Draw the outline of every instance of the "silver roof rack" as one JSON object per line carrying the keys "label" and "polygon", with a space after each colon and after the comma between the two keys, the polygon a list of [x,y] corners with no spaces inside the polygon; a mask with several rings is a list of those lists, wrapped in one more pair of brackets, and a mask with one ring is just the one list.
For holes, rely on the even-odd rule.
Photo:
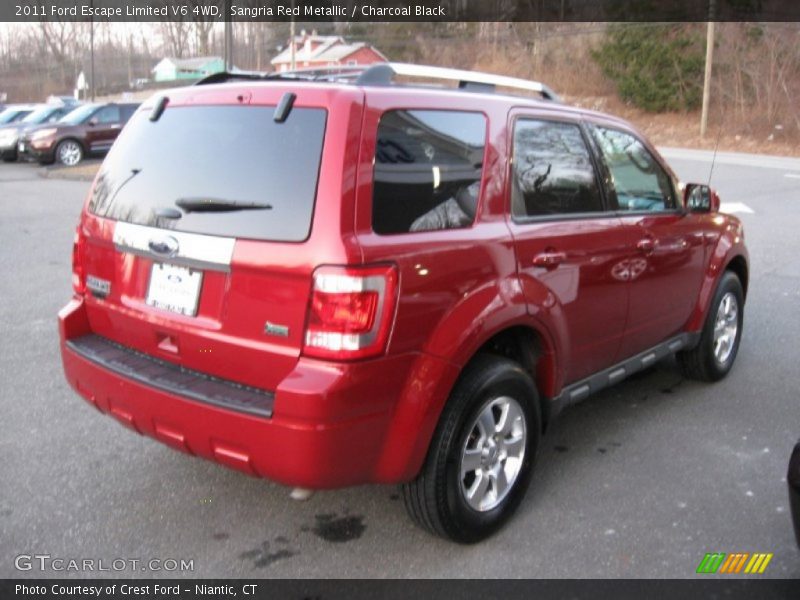
{"label": "silver roof rack", "polygon": [[378,63],[369,66],[361,73],[355,83],[370,85],[391,84],[395,76],[401,76],[426,79],[456,81],[460,89],[473,89],[477,91],[493,91],[498,87],[517,89],[536,93],[549,100],[560,101],[559,97],[551,88],[540,82],[480,72],[406,63]]}
{"label": "silver roof rack", "polygon": [[289,71],[269,73],[237,72],[214,74],[198,82],[199,85],[222,82],[237,79],[266,80],[284,80],[328,82],[340,82],[369,86],[392,85],[398,76],[414,78],[457,82],[459,89],[484,92],[494,92],[499,87],[533,92],[550,101],[561,102],[560,98],[551,88],[540,82],[480,72],[414,64],[385,62],[365,65],[306,68]]}

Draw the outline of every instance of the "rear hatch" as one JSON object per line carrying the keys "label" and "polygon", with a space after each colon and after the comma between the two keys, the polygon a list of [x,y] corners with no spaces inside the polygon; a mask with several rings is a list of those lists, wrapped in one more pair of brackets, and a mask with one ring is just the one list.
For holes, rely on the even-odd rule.
{"label": "rear hatch", "polygon": [[207,89],[175,92],[161,114],[158,100],[147,102],[132,118],[102,165],[84,212],[80,259],[91,331],[123,345],[181,366],[271,391],[294,367],[301,351],[313,270],[319,257],[312,257],[310,238],[318,197],[341,197],[342,177],[328,177],[326,193],[318,193],[323,155],[331,153],[332,171],[343,168],[332,149],[325,150],[332,92],[313,90],[298,93],[286,120],[274,119],[277,105],[288,92],[265,87],[260,94],[233,86],[212,86]]}

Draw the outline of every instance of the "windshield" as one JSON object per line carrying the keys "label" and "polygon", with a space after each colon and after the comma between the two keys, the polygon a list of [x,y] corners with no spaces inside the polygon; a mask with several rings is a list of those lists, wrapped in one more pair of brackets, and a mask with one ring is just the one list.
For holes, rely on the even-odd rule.
{"label": "windshield", "polygon": [[87,104],[75,109],[63,117],[59,122],[60,123],[68,125],[77,125],[81,124],[92,115],[99,106],[98,104]]}
{"label": "windshield", "polygon": [[1,112],[0,113],[0,124],[6,124],[15,122],[21,119],[31,112],[31,109],[8,108]]}
{"label": "windshield", "polygon": [[53,112],[58,109],[55,107],[50,106],[46,107],[42,107],[33,111],[24,118],[21,122],[28,124],[38,124],[43,123],[49,119]]}
{"label": "windshield", "polygon": [[325,109],[293,108],[285,122],[278,123],[273,120],[274,107],[230,106],[189,106],[168,108],[157,121],[150,121],[149,111],[135,114],[117,140],[101,169],[88,208],[99,216],[145,225],[182,231],[232,237],[296,242],[308,238],[313,210],[326,121]]}

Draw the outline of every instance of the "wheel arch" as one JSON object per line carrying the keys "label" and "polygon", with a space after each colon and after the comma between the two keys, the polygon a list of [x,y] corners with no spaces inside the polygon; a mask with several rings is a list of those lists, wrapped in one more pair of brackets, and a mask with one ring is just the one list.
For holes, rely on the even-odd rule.
{"label": "wheel arch", "polygon": [[746,300],[749,284],[749,255],[744,242],[743,231],[740,223],[736,220],[726,226],[710,253],[710,258],[704,272],[703,279],[697,301],[684,329],[689,332],[698,332],[703,328],[709,307],[711,303],[720,280],[725,272],[732,271],[740,280]]}
{"label": "wheel arch", "polygon": [[[401,396],[392,419],[392,428],[388,431],[382,453],[376,468],[376,481],[407,481],[416,477],[425,459],[432,439],[453,389],[477,356],[488,353],[504,356],[518,363],[526,372],[530,373],[539,394],[539,412],[544,433],[552,415],[550,398],[554,397],[558,380],[556,351],[547,330],[521,315],[518,320],[486,333],[470,346],[466,359],[458,362],[449,361],[423,353],[418,358],[407,379],[408,383]],[[420,387],[420,382],[433,380],[437,383]]]}
{"label": "wheel arch", "polygon": [[739,279],[742,286],[743,294],[746,301],[749,281],[749,267],[746,258],[741,254],[737,254],[730,259],[727,263],[724,270],[734,272]]}
{"label": "wheel arch", "polygon": [[539,407],[543,432],[547,429],[551,417],[550,404],[547,399],[555,396],[556,376],[556,363],[554,350],[547,336],[533,326],[526,324],[507,327],[491,335],[474,353],[462,370],[462,374],[476,357],[482,354],[492,354],[502,356],[519,364],[532,378],[539,394]]}

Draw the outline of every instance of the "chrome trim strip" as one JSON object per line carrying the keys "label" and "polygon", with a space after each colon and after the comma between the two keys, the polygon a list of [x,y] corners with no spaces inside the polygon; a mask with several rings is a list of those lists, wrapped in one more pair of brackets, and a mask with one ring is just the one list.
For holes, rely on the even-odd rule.
{"label": "chrome trim strip", "polygon": [[[114,245],[118,251],[139,255],[153,260],[191,267],[229,272],[236,239],[232,238],[182,232],[140,225],[119,221],[115,225],[113,237]],[[160,254],[151,250],[151,241],[168,237],[174,238],[178,245],[177,251],[169,255]]]}
{"label": "chrome trim strip", "polygon": [[623,366],[619,368],[614,370],[610,372],[608,376],[608,380],[610,384],[614,384],[626,378],[627,372]]}

